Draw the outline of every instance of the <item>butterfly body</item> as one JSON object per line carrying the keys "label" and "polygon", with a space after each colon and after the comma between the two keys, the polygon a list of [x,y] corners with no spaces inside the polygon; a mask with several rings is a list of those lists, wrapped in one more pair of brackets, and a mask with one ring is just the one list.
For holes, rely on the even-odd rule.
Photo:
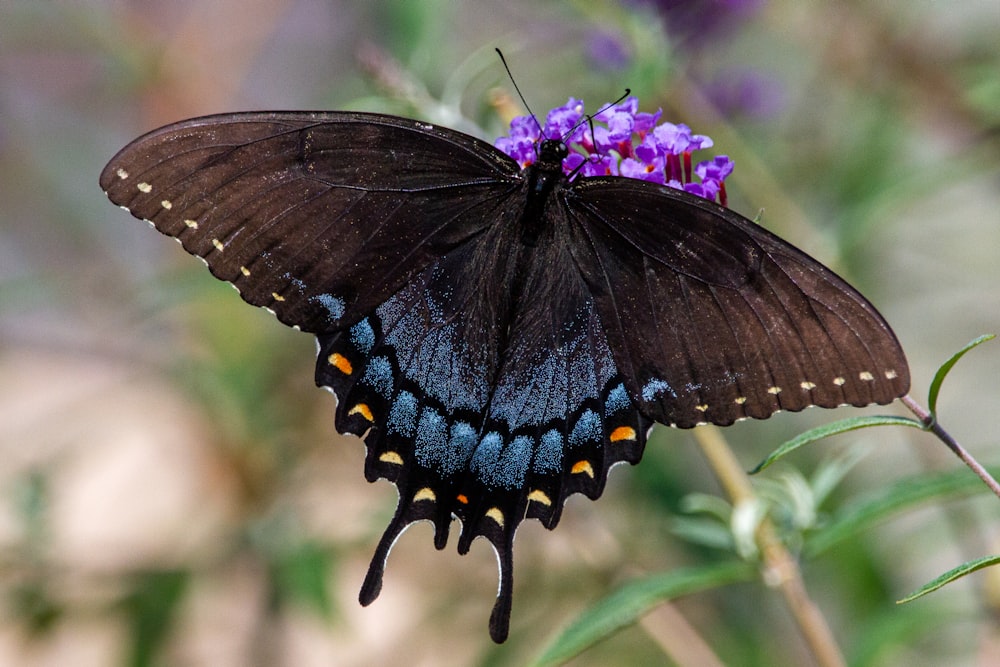
{"label": "butterfly body", "polygon": [[560,168],[567,146],[553,139],[542,141],[537,161],[524,168],[490,145],[455,131],[385,115],[343,112],[262,112],[205,117],[161,128],[129,144],[106,167],[100,183],[112,200],[203,258],[214,275],[233,284],[248,303],[271,309],[282,322],[318,336],[317,382],[337,395],[337,429],[366,439],[365,478],[391,480],[400,490],[399,506],[377,549],[360,597],[365,605],[378,596],[387,555],[404,528],[421,519],[435,524],[435,547],[444,548],[453,516],[461,519],[460,553],[481,535],[497,549],[502,579],[490,631],[497,642],[506,637],[511,604],[513,534],[523,518],[537,518],[549,529],[558,524],[564,500],[574,492],[598,498],[612,464],[638,461],[654,421],[686,428],[820,405],[887,403],[906,392],[909,382],[905,358],[888,325],[864,298],[827,268],[758,226],[715,203],[654,183],[618,177],[568,178]]}

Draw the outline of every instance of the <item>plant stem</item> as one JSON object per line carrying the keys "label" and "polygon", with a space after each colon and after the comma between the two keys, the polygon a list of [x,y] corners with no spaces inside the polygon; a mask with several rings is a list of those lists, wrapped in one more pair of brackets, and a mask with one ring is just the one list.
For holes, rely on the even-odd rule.
{"label": "plant stem", "polygon": [[967,451],[946,431],[928,410],[919,404],[907,394],[900,399],[904,405],[912,411],[923,424],[925,429],[935,435],[943,442],[971,469],[976,473],[995,495],[1000,496],[1000,483]]}
{"label": "plant stem", "polygon": [[[779,589],[817,663],[823,667],[845,667],[846,663],[832,632],[822,613],[809,597],[797,561],[780,541],[773,523],[766,517],[757,530],[756,540],[764,562],[763,580],[766,584]],[[752,500],[756,497],[748,476],[717,428],[703,425],[695,429],[694,434],[705,456],[722,486],[734,505]]]}

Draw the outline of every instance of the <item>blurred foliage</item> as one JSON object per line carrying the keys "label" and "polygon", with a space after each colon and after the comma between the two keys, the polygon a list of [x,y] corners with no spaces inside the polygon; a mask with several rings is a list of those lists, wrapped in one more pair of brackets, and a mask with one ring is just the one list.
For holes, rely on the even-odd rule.
{"label": "blurred foliage", "polygon": [[[431,549],[426,526],[417,526],[394,547],[380,601],[362,610],[355,600],[367,561],[395,504],[390,485],[363,482],[363,444],[334,434],[332,397],[312,387],[313,342],[244,304],[178,248],[111,207],[95,183],[103,164],[126,142],[157,125],[199,114],[254,108],[353,108],[416,116],[494,139],[520,106],[492,50],[503,48],[519,86],[536,113],[579,96],[592,108],[631,87],[644,106],[711,136],[736,162],[729,203],[852,278],[893,323],[913,365],[914,394],[923,395],[941,359],[975,335],[999,329],[1000,19],[995,2],[619,2],[251,0],[49,3],[5,2],[0,25],[0,456],[0,664],[152,665],[339,664],[519,665],[574,635],[571,656],[599,631],[608,636],[570,661],[572,665],[693,664],[681,648],[704,644],[726,665],[805,665],[808,655],[777,593],[750,572],[757,561],[746,537],[767,512],[788,547],[802,554],[805,580],[852,665],[967,665],[1000,662],[1000,587],[988,568],[902,608],[894,602],[951,567],[997,551],[996,500],[940,446],[917,429],[864,429],[798,451],[755,479],[761,506],[736,511],[722,498],[689,434],[655,430],[641,466],[613,473],[601,502],[571,501],[554,533],[527,522],[521,530],[511,639],[497,647],[487,637],[495,561],[481,544],[465,557]],[[995,425],[1000,358],[985,345],[934,394],[938,413],[982,461],[1000,459]],[[799,433],[858,411],[809,411],[725,430],[747,468]]]}

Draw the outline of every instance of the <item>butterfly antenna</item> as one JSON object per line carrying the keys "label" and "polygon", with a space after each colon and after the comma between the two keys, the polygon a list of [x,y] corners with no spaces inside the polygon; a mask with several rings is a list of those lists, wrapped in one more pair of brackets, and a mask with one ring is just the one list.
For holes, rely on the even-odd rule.
{"label": "butterfly antenna", "polygon": [[593,120],[597,114],[598,115],[615,106],[628,97],[631,93],[630,88],[626,88],[623,94],[618,99],[613,102],[608,103],[593,114],[587,114],[582,118],[567,132],[565,136],[569,136],[574,131],[585,122],[590,125],[591,134],[593,137]]}
{"label": "butterfly antenna", "polygon": [[[597,150],[596,140],[594,126],[594,120],[595,116],[616,105],[626,98],[631,94],[631,90],[626,88],[624,94],[614,101],[605,105],[594,114],[587,114],[582,118],[564,135],[563,140],[567,137],[571,136],[576,129],[585,122],[589,125],[591,138],[594,140],[594,149]],[[577,173],[586,165],[586,160],[579,165],[567,176],[568,180],[572,181]]]}
{"label": "butterfly antenna", "polygon": [[519,88],[518,87],[504,56],[499,48],[495,48],[496,51],[520,100],[530,116],[535,122],[539,129],[540,136],[544,134],[542,126],[535,115],[531,110]]}

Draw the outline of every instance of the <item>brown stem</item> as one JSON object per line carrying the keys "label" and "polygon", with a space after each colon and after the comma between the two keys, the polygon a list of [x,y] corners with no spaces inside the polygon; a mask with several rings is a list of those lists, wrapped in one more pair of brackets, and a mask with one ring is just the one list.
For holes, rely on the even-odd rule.
{"label": "brown stem", "polygon": [[1000,483],[967,451],[946,431],[929,411],[918,403],[907,394],[900,399],[905,406],[913,412],[924,425],[925,429],[933,434],[947,446],[971,469],[976,473],[995,495],[1000,496]]}
{"label": "brown stem", "polygon": [[[781,542],[774,526],[766,517],[757,530],[756,539],[764,564],[763,576],[765,583],[779,589],[817,663],[823,667],[845,667],[846,663],[832,632],[822,613],[809,597],[798,563]],[[755,499],[755,494],[744,468],[736,458],[717,428],[704,426],[694,430],[695,437],[714,472],[734,506]]]}

